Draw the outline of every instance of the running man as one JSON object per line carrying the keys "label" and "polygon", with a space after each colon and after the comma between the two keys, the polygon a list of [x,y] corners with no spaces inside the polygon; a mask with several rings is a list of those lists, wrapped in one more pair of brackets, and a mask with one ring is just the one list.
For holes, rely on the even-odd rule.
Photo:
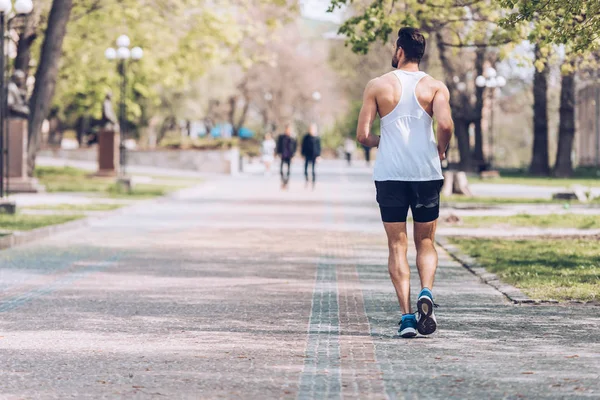
{"label": "running man", "polygon": [[[432,291],[438,258],[433,242],[439,214],[440,192],[443,182],[441,163],[445,158],[454,127],[451,115],[448,89],[444,84],[419,70],[419,63],[425,52],[426,40],[417,28],[402,28],[399,32],[392,63],[395,70],[369,82],[365,90],[357,130],[357,140],[366,146],[379,148],[374,170],[374,178],[381,215],[388,239],[389,253],[388,266],[391,279],[396,291],[402,314],[399,333],[402,338],[414,337],[418,333],[429,336],[437,330],[437,324],[433,310],[434,304]],[[408,244],[406,226],[407,214],[410,207],[414,221],[414,239],[417,251],[417,267],[421,283],[421,289],[417,303],[417,312],[413,315],[410,300],[410,269],[407,257]],[[381,136],[371,135],[371,128],[377,113],[381,118]],[[433,130],[433,116],[437,121],[437,143]]]}

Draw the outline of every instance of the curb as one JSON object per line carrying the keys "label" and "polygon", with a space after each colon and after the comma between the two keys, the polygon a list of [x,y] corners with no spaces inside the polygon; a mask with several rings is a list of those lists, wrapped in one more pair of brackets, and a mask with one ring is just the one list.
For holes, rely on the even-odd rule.
{"label": "curb", "polygon": [[115,210],[102,212],[102,215],[92,215],[73,221],[68,222],[61,224],[52,225],[28,231],[24,231],[16,232],[0,238],[0,250],[4,250],[19,246],[50,237],[50,236],[90,226],[92,220],[108,216],[114,216],[122,214],[142,204],[149,204],[158,203],[177,196],[178,193],[190,188],[184,188],[155,198],[138,201]]}
{"label": "curb", "polygon": [[73,221],[71,221],[66,223],[48,226],[28,231],[23,231],[14,233],[1,238],[0,239],[0,250],[3,250],[22,245],[38,240],[50,237],[55,234],[61,233],[76,229],[85,227],[90,225],[90,222],[93,217],[88,217]]}
{"label": "curb", "polygon": [[[530,298],[519,289],[511,285],[502,282],[497,275],[489,272],[472,257],[465,254],[456,246],[450,243],[446,236],[438,236],[436,239],[437,244],[446,250],[450,256],[461,264],[472,273],[478,277],[479,277],[482,282],[491,286],[500,292],[514,304],[528,304],[541,303]],[[550,301],[550,303],[557,303],[559,302]]]}

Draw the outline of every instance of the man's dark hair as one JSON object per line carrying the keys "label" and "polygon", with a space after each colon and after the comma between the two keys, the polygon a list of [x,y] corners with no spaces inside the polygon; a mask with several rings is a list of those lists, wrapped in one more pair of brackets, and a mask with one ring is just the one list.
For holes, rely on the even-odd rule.
{"label": "man's dark hair", "polygon": [[426,41],[419,29],[408,27],[400,29],[398,33],[397,48],[402,48],[407,62],[414,62],[419,63],[423,57],[426,46]]}

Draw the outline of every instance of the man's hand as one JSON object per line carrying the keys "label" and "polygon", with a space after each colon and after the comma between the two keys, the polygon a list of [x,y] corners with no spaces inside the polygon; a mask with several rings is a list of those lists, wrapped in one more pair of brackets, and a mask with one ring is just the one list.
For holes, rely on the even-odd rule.
{"label": "man's hand", "polygon": [[449,148],[449,144],[443,149],[438,146],[438,152],[440,159],[440,161],[442,161],[446,160],[447,156],[447,152]]}
{"label": "man's hand", "polygon": [[438,152],[440,160],[440,161],[444,161],[446,158],[446,152],[444,151],[440,151],[438,148]]}

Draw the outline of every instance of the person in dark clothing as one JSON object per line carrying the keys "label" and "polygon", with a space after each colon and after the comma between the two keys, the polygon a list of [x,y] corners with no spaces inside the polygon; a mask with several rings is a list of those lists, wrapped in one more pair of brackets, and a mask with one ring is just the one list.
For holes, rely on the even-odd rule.
{"label": "person in dark clothing", "polygon": [[[278,137],[276,150],[281,159],[280,172],[282,184],[282,189],[286,189],[288,185],[290,176],[290,171],[291,161],[296,151],[297,144],[295,139],[291,136],[292,130],[291,125],[286,125],[285,132]],[[284,165],[288,167],[284,175]]]}
{"label": "person in dark clothing", "polygon": [[309,181],[308,168],[310,164],[312,168],[312,184],[314,190],[316,179],[315,164],[321,153],[321,143],[320,139],[317,135],[317,130],[315,124],[311,124],[309,128],[309,132],[304,136],[302,143],[301,151],[302,155],[305,159],[305,165],[304,170],[307,187],[308,185]]}

